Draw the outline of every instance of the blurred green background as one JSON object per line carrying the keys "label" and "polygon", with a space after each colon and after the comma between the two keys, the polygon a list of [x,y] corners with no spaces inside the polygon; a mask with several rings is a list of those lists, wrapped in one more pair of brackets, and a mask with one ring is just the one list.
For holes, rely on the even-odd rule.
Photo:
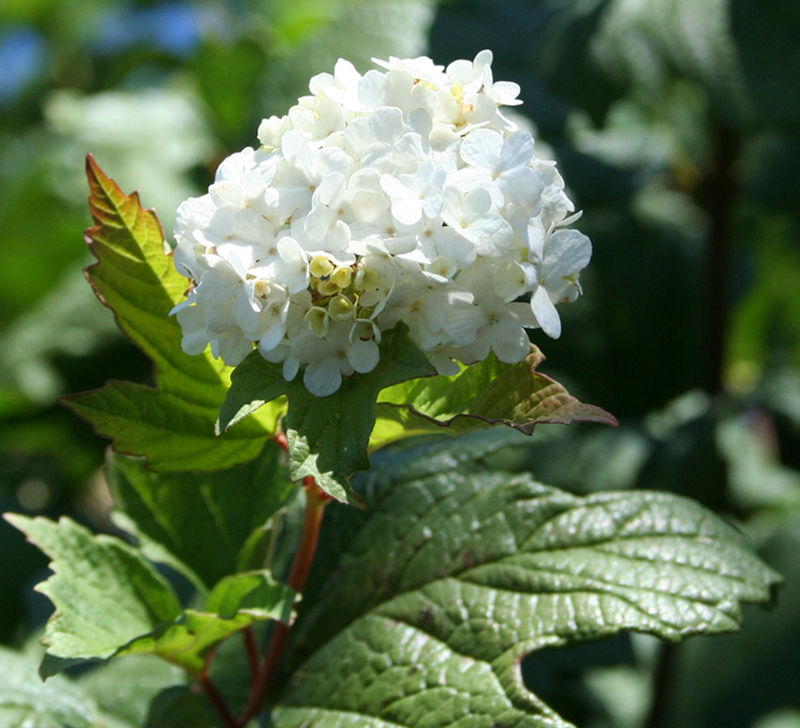
{"label": "blurred green background", "polygon": [[[618,728],[800,728],[800,11],[798,0],[271,0],[0,0],[0,509],[54,517],[66,513],[95,528],[106,529],[109,502],[102,475],[105,442],[56,402],[60,394],[98,387],[111,377],[149,382],[151,365],[115,328],[111,314],[96,301],[80,270],[91,261],[81,234],[89,224],[83,166],[87,152],[128,192],[139,188],[144,206],[155,207],[168,234],[180,200],[203,192],[223,156],[254,142],[258,120],[285,112],[315,73],[330,69],[341,55],[366,72],[373,57],[429,55],[442,65],[489,47],[495,54],[494,77],[522,85],[522,124],[532,125],[539,154],[556,158],[594,245],[594,260],[583,277],[585,296],[563,311],[565,334],[555,343],[536,331],[532,338],[549,356],[543,370],[566,384],[573,393],[616,414],[623,426],[613,432],[596,426],[540,429],[530,441],[514,442],[497,458],[497,467],[532,470],[542,481],[576,492],[630,488],[666,489],[698,499],[741,527],[766,559],[788,579],[776,612],[748,609],[742,634],[662,648],[640,635],[534,657],[524,663],[528,685],[579,726]],[[44,558],[3,521],[0,525],[0,642],[19,647],[48,615],[48,603],[30,588],[46,575]]]}

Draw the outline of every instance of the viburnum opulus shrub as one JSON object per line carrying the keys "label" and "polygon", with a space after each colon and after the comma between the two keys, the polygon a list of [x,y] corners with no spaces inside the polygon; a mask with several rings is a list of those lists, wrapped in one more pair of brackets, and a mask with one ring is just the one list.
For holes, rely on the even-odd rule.
{"label": "viburnum opulus shrub", "polygon": [[[155,688],[116,714],[101,694],[117,677],[48,683],[54,712],[62,690],[95,721],[125,725],[185,726],[242,728],[257,719],[281,726],[534,726],[567,725],[521,683],[520,660],[529,652],[637,630],[670,640],[738,628],[741,602],[765,602],[780,578],[753,555],[738,532],[692,501],[660,492],[599,493],[581,498],[538,483],[532,476],[493,471],[485,463],[509,438],[487,427],[500,424],[529,435],[536,425],[582,420],[615,425],[612,415],[579,401],[537,369],[543,358],[528,333],[562,334],[557,305],[576,300],[592,248],[587,237],[570,226],[578,219],[554,162],[538,157],[534,140],[503,108],[519,104],[517,84],[493,80],[489,50],[443,68],[427,58],[381,61],[363,76],[346,60],[310,80],[309,91],[284,117],[265,119],[257,130],[260,144],[225,159],[207,193],[179,206],[174,249],[165,245],[158,221],[88,160],[94,226],[87,235],[97,259],[87,276],[122,328],[154,361],[157,387],[112,381],[101,390],[65,398],[67,404],[115,442],[108,475],[116,503],[115,520],[136,542],[92,533],[71,521],[8,517],[51,557],[54,574],[40,588],[58,607],[44,634],[43,677],[81,663],[134,654],[155,655],[181,668],[183,678],[161,671]],[[184,604],[153,562],[184,575],[196,592]],[[415,434],[464,434],[463,438],[426,440],[369,457],[376,449]]]}

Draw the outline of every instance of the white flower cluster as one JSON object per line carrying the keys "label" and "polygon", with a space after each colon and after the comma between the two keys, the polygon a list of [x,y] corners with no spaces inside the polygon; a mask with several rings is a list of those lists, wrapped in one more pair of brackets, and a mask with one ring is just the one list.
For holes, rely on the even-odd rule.
{"label": "white flower cluster", "polygon": [[[267,361],[283,363],[283,376],[290,382],[302,367],[305,385],[312,394],[323,397],[339,389],[343,376],[371,371],[379,361],[381,335],[403,320],[412,339],[442,373],[458,372],[457,360],[467,365],[484,360],[492,349],[502,362],[520,362],[531,350],[525,329],[541,327],[550,337],[560,336],[560,320],[554,304],[575,299],[580,294],[579,273],[589,262],[591,246],[587,236],[564,227],[577,218],[554,163],[534,157],[534,139],[503,116],[498,107],[519,104],[517,84],[492,81],[491,52],[483,50],[473,61],[458,60],[443,68],[426,57],[374,62],[386,70],[359,74],[349,61],[338,60],[333,75],[324,73],[311,78],[310,91],[285,117],[264,119],[257,133],[263,146],[233,154],[222,163],[207,195],[185,201],[178,210],[174,256],[176,269],[192,281],[186,301],[176,307],[186,353],[199,354],[210,343],[214,355],[235,366],[256,346]],[[516,301],[529,293],[530,304]]]}

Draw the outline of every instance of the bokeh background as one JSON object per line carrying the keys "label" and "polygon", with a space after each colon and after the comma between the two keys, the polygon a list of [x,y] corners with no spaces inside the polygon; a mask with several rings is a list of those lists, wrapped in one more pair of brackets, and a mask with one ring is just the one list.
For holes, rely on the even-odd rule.
{"label": "bokeh background", "polygon": [[[554,343],[537,331],[532,336],[548,357],[543,369],[583,399],[613,412],[623,424],[615,431],[595,427],[541,428],[530,441],[511,443],[497,459],[497,467],[532,470],[542,481],[576,492],[631,488],[668,490],[698,499],[737,525],[787,581],[777,610],[746,609],[744,631],[732,637],[697,638],[667,649],[639,635],[536,656],[524,663],[528,685],[581,728],[799,728],[800,718],[800,3],[794,0],[167,0],[0,0],[0,509],[54,517],[66,513],[98,530],[110,528],[102,468],[106,443],[56,401],[59,395],[98,387],[111,377],[149,382],[152,366],[116,329],[109,311],[96,301],[80,270],[91,261],[81,234],[90,223],[83,167],[87,152],[127,191],[140,190],[143,205],[155,208],[168,232],[180,200],[203,192],[223,156],[253,143],[259,119],[286,111],[314,73],[330,69],[341,55],[366,72],[372,57],[429,55],[443,65],[489,47],[495,53],[494,76],[521,84],[523,123],[532,126],[540,154],[556,157],[594,245],[594,260],[582,278],[586,296],[563,310],[564,336]],[[44,558],[5,522],[0,522],[0,643],[20,648],[48,617],[48,603],[31,588],[46,575]]]}

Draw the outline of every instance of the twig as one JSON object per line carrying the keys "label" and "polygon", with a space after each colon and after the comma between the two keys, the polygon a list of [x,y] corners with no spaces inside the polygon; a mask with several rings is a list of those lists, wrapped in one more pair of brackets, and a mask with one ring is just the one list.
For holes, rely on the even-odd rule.
{"label": "twig", "polygon": [[[300,544],[294,560],[288,580],[288,586],[300,594],[304,590],[317,547],[319,534],[325,507],[331,498],[318,487],[313,477],[307,477],[302,481],[306,492],[306,504],[303,529]],[[289,634],[290,626],[280,621],[274,628],[264,662],[253,684],[248,702],[242,715],[236,724],[236,728],[243,728],[252,717],[256,715],[273,685],[279,663],[282,657]]]}
{"label": "twig", "polygon": [[247,626],[242,632],[244,642],[252,677],[253,682],[256,680],[260,671],[260,661],[258,651],[258,647],[254,631],[252,626]]}
{"label": "twig", "polygon": [[238,728],[238,723],[228,708],[223,698],[211,681],[209,674],[211,664],[216,653],[216,649],[212,649],[209,653],[207,657],[203,668],[196,678],[200,688],[209,700],[219,715],[223,722],[225,728]]}

